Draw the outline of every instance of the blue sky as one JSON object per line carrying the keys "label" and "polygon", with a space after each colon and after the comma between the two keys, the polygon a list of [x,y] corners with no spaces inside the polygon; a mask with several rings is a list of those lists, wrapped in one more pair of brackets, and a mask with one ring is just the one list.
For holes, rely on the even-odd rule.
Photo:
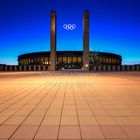
{"label": "blue sky", "polygon": [[[131,64],[140,63],[140,0],[0,0],[0,63],[13,64],[17,64],[17,59],[18,55],[25,53],[43,51],[50,51],[50,12],[53,8],[57,14],[57,50],[82,50],[83,45],[82,42],[83,33],[82,32],[83,14],[84,10],[89,10],[90,14],[90,49],[95,51],[99,51],[116,53],[122,55],[123,60],[123,64]],[[76,24],[77,28],[72,31],[66,31],[62,25],[66,23]]]}

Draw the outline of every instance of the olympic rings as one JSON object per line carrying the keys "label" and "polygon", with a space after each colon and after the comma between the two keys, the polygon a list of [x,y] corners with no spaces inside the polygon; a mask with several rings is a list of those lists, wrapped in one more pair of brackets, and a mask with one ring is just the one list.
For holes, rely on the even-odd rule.
{"label": "olympic rings", "polygon": [[65,24],[64,23],[63,28],[67,30],[72,30],[76,29],[76,25],[74,24]]}

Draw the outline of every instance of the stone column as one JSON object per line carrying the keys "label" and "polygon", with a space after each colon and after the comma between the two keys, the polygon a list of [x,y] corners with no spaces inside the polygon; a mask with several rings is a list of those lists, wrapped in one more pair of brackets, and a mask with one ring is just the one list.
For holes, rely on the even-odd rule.
{"label": "stone column", "polygon": [[14,71],[17,71],[17,67],[19,66],[15,65],[14,67]]}
{"label": "stone column", "polygon": [[28,68],[29,71],[31,71],[31,65],[29,65]]}
{"label": "stone column", "polygon": [[136,71],[140,71],[140,66],[138,64],[136,67]]}
{"label": "stone column", "polygon": [[98,71],[101,71],[101,65],[98,66]]}
{"label": "stone column", "polygon": [[2,71],[3,67],[4,66],[0,66],[0,71]]}
{"label": "stone column", "polygon": [[131,67],[132,71],[133,71],[137,70],[135,69],[135,65],[132,65]]}
{"label": "stone column", "polygon": [[107,67],[107,71],[111,71],[111,66],[109,64]]}
{"label": "stone column", "polygon": [[103,66],[103,71],[106,71],[106,65]]}
{"label": "stone column", "polygon": [[54,71],[56,70],[56,15],[55,11],[51,11],[50,20],[50,61],[51,63],[49,67],[49,70]]}
{"label": "stone column", "polygon": [[38,71],[41,71],[41,67],[42,66],[38,65]]}
{"label": "stone column", "polygon": [[43,71],[47,70],[46,69],[45,65],[43,65]]}
{"label": "stone column", "polygon": [[27,66],[24,66],[24,71],[27,71]]}
{"label": "stone column", "polygon": [[84,12],[83,23],[83,68],[84,70],[89,71],[89,12],[87,11]]}
{"label": "stone column", "polygon": [[121,66],[119,64],[117,67],[117,71],[120,71],[121,70]]}
{"label": "stone column", "polygon": [[126,65],[126,71],[130,71],[130,67],[132,67],[130,65]]}
{"label": "stone column", "polygon": [[7,71],[7,66],[5,66],[4,69],[4,71]]}
{"label": "stone column", "polygon": [[9,71],[12,71],[13,66],[11,65],[9,65]]}
{"label": "stone column", "polygon": [[122,71],[125,71],[126,70],[126,66],[124,65],[122,65],[121,68]]}
{"label": "stone column", "polygon": [[36,71],[36,65],[33,65],[33,71]]}
{"label": "stone column", "polygon": [[114,64],[112,67],[113,72],[114,71],[116,71],[116,66]]}
{"label": "stone column", "polygon": [[19,67],[19,71],[22,71],[22,66],[21,65],[17,66]]}

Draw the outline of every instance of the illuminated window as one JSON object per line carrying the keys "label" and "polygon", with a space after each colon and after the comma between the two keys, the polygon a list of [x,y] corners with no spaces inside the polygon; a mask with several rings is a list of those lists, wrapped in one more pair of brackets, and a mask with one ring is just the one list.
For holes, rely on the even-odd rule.
{"label": "illuminated window", "polygon": [[110,63],[112,63],[112,58],[110,58]]}
{"label": "illuminated window", "polygon": [[63,62],[66,63],[67,62],[67,58],[65,57],[63,57]]}
{"label": "illuminated window", "polygon": [[109,63],[111,63],[111,58],[109,58]]}
{"label": "illuminated window", "polygon": [[82,62],[82,58],[80,57],[78,57],[78,63],[81,63]]}
{"label": "illuminated window", "polygon": [[73,62],[76,62],[76,57],[73,57]]}
{"label": "illuminated window", "polygon": [[28,59],[25,59],[25,64],[28,64]]}
{"label": "illuminated window", "polygon": [[68,57],[68,63],[71,63],[72,62],[72,58],[70,57]]}
{"label": "illuminated window", "polygon": [[118,65],[120,62],[118,58],[117,61]]}
{"label": "illuminated window", "polygon": [[23,60],[19,60],[19,64],[22,64],[23,62]]}
{"label": "illuminated window", "polygon": [[105,57],[104,59],[103,57],[103,63],[107,62],[106,61]]}
{"label": "illuminated window", "polygon": [[114,64],[114,59],[112,59],[112,64]]}
{"label": "illuminated window", "polygon": [[93,57],[90,57],[90,61],[93,62]]}
{"label": "illuminated window", "polygon": [[33,62],[36,63],[36,58],[33,58]]}
{"label": "illuminated window", "polygon": [[37,62],[39,63],[40,62],[40,58],[37,58]]}
{"label": "illuminated window", "polygon": [[113,61],[114,65],[116,62],[114,58]]}
{"label": "illuminated window", "polygon": [[117,62],[117,59],[114,59],[116,65]]}
{"label": "illuminated window", "polygon": [[26,62],[24,58],[23,60],[23,64],[27,63]]}
{"label": "illuminated window", "polygon": [[58,57],[58,63],[62,63],[62,57]]}
{"label": "illuminated window", "polygon": [[106,59],[106,63],[108,63],[109,62],[107,57]]}
{"label": "illuminated window", "polygon": [[99,58],[99,62],[102,62],[102,58]]}
{"label": "illuminated window", "polygon": [[33,59],[30,59],[30,62],[33,63]]}
{"label": "illuminated window", "polygon": [[43,58],[42,57],[40,58],[39,59],[38,63],[41,64],[43,64]]}
{"label": "illuminated window", "polygon": [[48,57],[45,57],[45,61],[48,62]]}
{"label": "illuminated window", "polygon": [[112,57],[111,62],[112,60],[112,64],[114,64],[114,59]]}
{"label": "illuminated window", "polygon": [[45,62],[43,63],[48,64],[49,63],[48,60],[49,62],[48,57],[45,57]]}
{"label": "illuminated window", "polygon": [[41,59],[41,62],[45,61],[44,60],[43,56]]}

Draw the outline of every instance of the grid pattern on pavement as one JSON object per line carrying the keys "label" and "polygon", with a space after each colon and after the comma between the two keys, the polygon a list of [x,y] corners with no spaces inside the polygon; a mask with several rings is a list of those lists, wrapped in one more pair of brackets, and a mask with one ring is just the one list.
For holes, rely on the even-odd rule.
{"label": "grid pattern on pavement", "polygon": [[140,72],[123,72],[105,73],[71,72],[9,72],[0,74],[0,140],[21,140],[29,140],[33,139],[38,140],[99,140],[140,140]]}

